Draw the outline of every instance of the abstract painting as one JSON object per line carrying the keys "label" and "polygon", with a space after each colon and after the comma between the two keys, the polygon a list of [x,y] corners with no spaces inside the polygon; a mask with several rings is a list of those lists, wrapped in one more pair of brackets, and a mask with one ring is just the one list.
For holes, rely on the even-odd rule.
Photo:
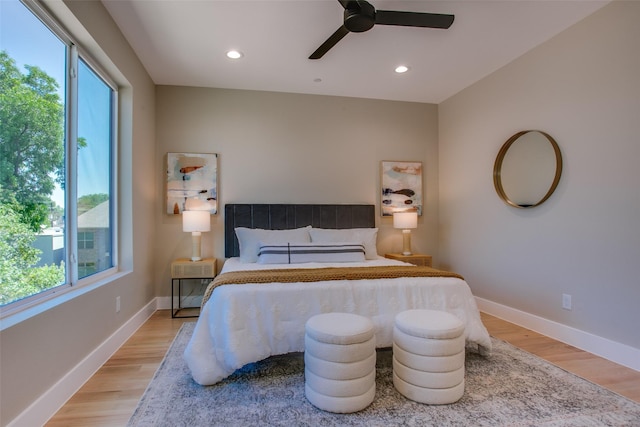
{"label": "abstract painting", "polygon": [[423,202],[422,187],[423,171],[422,162],[398,161],[381,161],[381,207],[380,211],[382,216],[392,216],[394,211],[413,210],[417,210],[418,215],[422,215],[422,206]]}
{"label": "abstract painting", "polygon": [[212,214],[216,214],[218,210],[217,205],[218,194],[217,181],[217,154],[179,153],[167,153],[167,191],[166,214],[180,214],[185,210],[208,210]]}

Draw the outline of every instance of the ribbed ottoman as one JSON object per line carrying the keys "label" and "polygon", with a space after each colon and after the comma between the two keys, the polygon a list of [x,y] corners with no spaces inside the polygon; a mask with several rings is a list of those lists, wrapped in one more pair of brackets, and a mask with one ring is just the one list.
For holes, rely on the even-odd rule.
{"label": "ribbed ottoman", "polygon": [[442,311],[417,309],[401,312],[396,316],[393,334],[393,382],[396,389],[407,398],[424,404],[445,404],[454,403],[464,395],[464,374],[465,346],[464,325],[462,321],[452,314]]}
{"label": "ribbed ottoman", "polygon": [[376,358],[374,328],[370,318],[348,313],[327,313],[311,317],[305,324],[305,395],[309,402],[319,409],[336,413],[349,413],[359,411],[370,405],[375,395],[375,372]]}

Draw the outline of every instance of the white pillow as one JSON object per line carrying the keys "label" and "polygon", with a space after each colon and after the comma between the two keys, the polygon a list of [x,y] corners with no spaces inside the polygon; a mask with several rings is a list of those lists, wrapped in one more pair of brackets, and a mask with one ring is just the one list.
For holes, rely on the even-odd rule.
{"label": "white pillow", "polygon": [[362,242],[365,247],[365,258],[370,260],[378,258],[377,247],[377,236],[378,228],[363,228],[341,229],[330,229],[312,228],[308,230],[313,243],[357,242]]}
{"label": "white pillow", "polygon": [[255,229],[240,227],[235,228],[236,235],[239,243],[240,257],[241,261],[247,263],[257,263],[259,246],[261,242],[266,243],[280,244],[285,243],[311,243],[309,232],[311,226],[306,227],[287,230],[277,230]]}
{"label": "white pillow", "polygon": [[293,244],[289,243],[283,244],[269,244],[261,243],[258,254],[258,263],[263,264],[288,264],[314,262],[339,263],[342,262],[361,262],[365,261],[365,251],[363,243],[311,243]]}

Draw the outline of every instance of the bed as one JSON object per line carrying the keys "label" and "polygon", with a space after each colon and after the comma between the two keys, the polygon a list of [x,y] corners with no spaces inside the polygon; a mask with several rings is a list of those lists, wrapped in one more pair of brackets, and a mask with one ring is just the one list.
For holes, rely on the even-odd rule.
{"label": "bed", "polygon": [[184,353],[185,360],[195,381],[202,385],[216,384],[246,364],[258,361],[273,355],[304,351],[304,324],[312,315],[328,312],[351,312],[371,318],[375,326],[377,348],[391,347],[392,342],[393,321],[396,314],[407,309],[428,308],[449,311],[464,321],[467,349],[489,356],[491,349],[491,340],[481,320],[475,300],[465,280],[456,274],[412,265],[378,256],[375,247],[375,209],[373,205],[328,205],[226,204],[225,209],[225,263],[220,273],[208,288],[193,335]]}

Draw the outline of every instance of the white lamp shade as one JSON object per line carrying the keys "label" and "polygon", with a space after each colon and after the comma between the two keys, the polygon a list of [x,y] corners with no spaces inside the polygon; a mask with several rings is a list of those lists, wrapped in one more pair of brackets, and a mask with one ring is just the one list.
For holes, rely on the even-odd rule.
{"label": "white lamp shade", "polygon": [[401,212],[393,212],[393,224],[394,228],[403,229],[412,229],[417,228],[418,216],[417,211],[405,211]]}
{"label": "white lamp shade", "polygon": [[201,211],[196,210],[192,211],[183,211],[183,232],[206,232],[210,231],[210,215],[209,211]]}

